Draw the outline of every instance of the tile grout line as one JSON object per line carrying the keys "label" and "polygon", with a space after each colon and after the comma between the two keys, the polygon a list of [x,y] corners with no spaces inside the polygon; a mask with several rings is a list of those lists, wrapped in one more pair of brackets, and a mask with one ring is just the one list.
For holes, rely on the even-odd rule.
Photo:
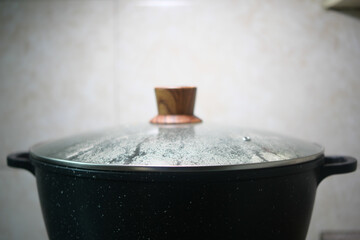
{"label": "tile grout line", "polygon": [[117,113],[118,107],[117,101],[116,94],[118,87],[117,81],[118,79],[117,63],[119,58],[118,57],[118,37],[119,39],[118,32],[118,26],[117,22],[118,12],[118,6],[119,8],[118,0],[112,0],[113,4],[113,42],[114,46],[113,53],[113,87],[112,91],[113,95],[113,125],[117,125],[118,119]]}

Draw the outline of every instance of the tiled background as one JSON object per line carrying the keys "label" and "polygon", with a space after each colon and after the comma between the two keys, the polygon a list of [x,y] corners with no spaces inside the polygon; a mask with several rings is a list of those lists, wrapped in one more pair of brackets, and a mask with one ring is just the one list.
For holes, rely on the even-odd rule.
{"label": "tiled background", "polygon": [[[196,114],[206,121],[210,120],[269,130],[320,143],[326,147],[326,154],[345,154],[360,157],[360,19],[338,12],[323,10],[319,0],[238,1],[192,0],[124,0],[34,1],[0,2],[0,239],[20,239],[39,240],[47,238],[38,200],[34,176],[25,171],[11,169],[6,166],[6,155],[14,151],[25,150],[35,143],[72,134],[116,125],[124,122],[147,121],[156,114],[153,87],[159,85],[198,85]],[[321,230],[360,230],[360,171],[356,173],[328,178],[319,187],[307,240],[318,240]]]}

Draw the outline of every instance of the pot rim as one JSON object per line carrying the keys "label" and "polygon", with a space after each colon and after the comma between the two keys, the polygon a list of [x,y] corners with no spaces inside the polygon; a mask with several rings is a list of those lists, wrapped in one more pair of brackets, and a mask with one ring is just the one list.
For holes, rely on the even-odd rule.
{"label": "pot rim", "polygon": [[250,170],[263,169],[288,166],[304,163],[317,159],[324,155],[324,148],[319,145],[322,150],[315,154],[303,157],[277,161],[257,163],[240,164],[228,165],[196,166],[192,165],[184,166],[165,166],[131,165],[102,164],[86,163],[60,159],[42,157],[35,154],[30,150],[30,158],[42,162],[62,166],[69,167],[73,167],[81,169],[92,170],[97,170],[129,172],[218,172],[222,171],[245,170]]}

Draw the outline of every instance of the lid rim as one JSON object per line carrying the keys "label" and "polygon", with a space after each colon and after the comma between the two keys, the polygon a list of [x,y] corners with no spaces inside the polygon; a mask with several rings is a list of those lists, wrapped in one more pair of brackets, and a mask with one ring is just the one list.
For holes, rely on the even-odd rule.
{"label": "lid rim", "polygon": [[61,166],[77,168],[82,169],[92,170],[115,171],[124,172],[122,171],[133,172],[218,172],[222,171],[245,170],[267,169],[277,167],[281,167],[290,166],[303,163],[306,163],[324,156],[324,148],[316,154],[303,157],[295,158],[291,159],[267,162],[257,163],[242,164],[226,165],[207,165],[197,166],[193,165],[183,166],[170,166],[128,165],[100,164],[88,163],[80,162],[76,162],[68,160],[57,159],[42,157],[35,154],[30,150],[30,158],[38,161],[56,165]]}

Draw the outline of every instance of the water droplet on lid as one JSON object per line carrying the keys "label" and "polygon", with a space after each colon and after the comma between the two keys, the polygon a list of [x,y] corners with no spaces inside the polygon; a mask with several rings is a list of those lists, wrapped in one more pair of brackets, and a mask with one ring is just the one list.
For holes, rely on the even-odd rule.
{"label": "water droplet on lid", "polygon": [[243,141],[251,141],[251,138],[247,136],[244,136],[243,139]]}

